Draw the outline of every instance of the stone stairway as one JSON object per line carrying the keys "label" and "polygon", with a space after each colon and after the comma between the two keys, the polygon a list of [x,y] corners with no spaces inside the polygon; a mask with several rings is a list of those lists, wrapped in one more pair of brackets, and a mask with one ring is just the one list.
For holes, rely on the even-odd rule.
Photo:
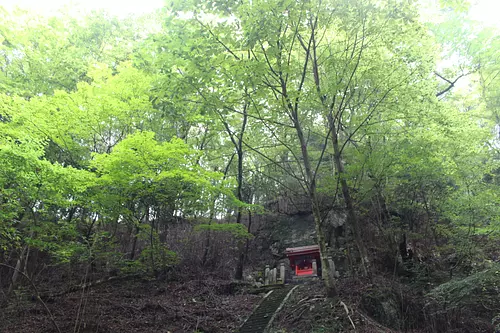
{"label": "stone stairway", "polygon": [[298,286],[285,286],[279,289],[272,290],[253,312],[240,329],[238,333],[265,333],[266,329],[277,312],[285,301],[287,297]]}

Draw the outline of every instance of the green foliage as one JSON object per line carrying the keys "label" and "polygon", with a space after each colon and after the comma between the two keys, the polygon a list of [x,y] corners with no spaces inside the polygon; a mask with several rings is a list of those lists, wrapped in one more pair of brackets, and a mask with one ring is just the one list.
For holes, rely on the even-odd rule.
{"label": "green foliage", "polygon": [[128,59],[135,45],[141,39],[132,19],[120,20],[102,12],[95,12],[77,19],[63,15],[59,17],[44,17],[21,10],[16,10],[11,13],[0,7],[0,52],[2,56],[0,60],[0,87],[2,92],[28,97],[50,94],[57,90],[74,91],[78,82],[92,79],[88,74],[88,68],[95,63],[105,63],[113,67]]}
{"label": "green foliage", "polygon": [[[179,260],[176,253],[170,250],[164,245],[158,245],[153,247],[148,247],[143,250],[139,258],[139,262],[141,263],[143,268],[146,268],[146,271],[156,270],[157,271],[163,271],[177,264]],[[151,262],[151,258],[153,258],[153,262]]]}
{"label": "green foliage", "polygon": [[492,264],[490,268],[459,280],[453,280],[437,287],[428,293],[427,297],[437,302],[446,309],[460,309],[478,307],[482,305],[489,309],[493,309],[498,308],[499,304],[498,294],[500,290],[500,265],[496,264]]}
{"label": "green foliage", "polygon": [[[130,135],[116,145],[110,154],[95,154],[91,164],[99,175],[97,185],[107,191],[101,193],[107,197],[110,193],[119,203],[135,197],[144,197],[152,203],[157,202],[164,202],[172,205],[172,210],[182,210],[186,216],[205,208],[212,196],[226,189],[212,184],[222,178],[219,173],[207,171],[199,167],[195,162],[198,153],[191,149],[180,139],[173,139],[169,142],[159,142],[154,139],[155,134],[151,132],[139,132]],[[101,202],[115,209],[114,203],[98,194]]]}
{"label": "green foliage", "polygon": [[[281,197],[294,198],[318,193],[326,207],[338,206],[339,182],[345,180],[354,200],[354,207],[367,215],[397,211],[398,219],[380,218],[379,228],[393,238],[401,233],[435,244],[428,246],[444,254],[454,253],[468,263],[489,255],[475,244],[477,234],[493,238],[500,225],[498,137],[495,133],[500,120],[499,87],[499,37],[495,28],[483,29],[469,18],[466,1],[442,1],[441,20],[425,23],[413,1],[285,1],[256,0],[247,2],[225,1],[173,1],[161,15],[162,25],[146,18],[117,19],[103,12],[73,18],[63,13],[58,17],[44,17],[21,11],[0,13],[0,249],[15,258],[27,247],[49,253],[56,262],[109,262],[126,272],[164,270],[179,262],[176,254],[160,241],[160,234],[178,221],[195,221],[205,237],[218,232],[243,241],[252,237],[245,225],[226,222],[244,211],[263,213],[262,206]],[[472,295],[474,285],[493,283],[480,273],[470,280],[453,281],[430,293],[450,305],[453,300]],[[448,85],[461,74],[467,85]],[[345,170],[332,162],[340,161]]]}

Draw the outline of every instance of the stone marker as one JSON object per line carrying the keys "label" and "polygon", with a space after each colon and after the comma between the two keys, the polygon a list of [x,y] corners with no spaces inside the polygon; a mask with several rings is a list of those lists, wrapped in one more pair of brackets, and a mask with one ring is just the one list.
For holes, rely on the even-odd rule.
{"label": "stone marker", "polygon": [[272,282],[270,283],[275,284],[277,283],[277,270],[278,269],[274,268],[272,270]]}
{"label": "stone marker", "polygon": [[330,268],[330,272],[334,278],[335,277],[338,278],[339,276],[339,274],[337,270],[336,272],[335,265],[335,264],[331,256],[329,256],[327,257]]}
{"label": "stone marker", "polygon": [[280,280],[283,285],[285,282],[285,265],[286,264],[282,263],[280,265]]}
{"label": "stone marker", "polygon": [[313,276],[317,276],[318,275],[317,264],[316,259],[314,259],[313,258],[312,263]]}
{"label": "stone marker", "polygon": [[266,265],[265,269],[264,278],[264,285],[269,285],[269,281],[270,273],[269,265]]}

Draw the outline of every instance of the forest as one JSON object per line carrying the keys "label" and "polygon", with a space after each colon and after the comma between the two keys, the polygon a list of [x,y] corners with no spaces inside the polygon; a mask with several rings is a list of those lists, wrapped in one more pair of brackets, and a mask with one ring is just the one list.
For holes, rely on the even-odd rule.
{"label": "forest", "polygon": [[[66,10],[47,16],[32,10],[0,8],[0,332],[81,333],[113,332],[216,333],[234,332],[275,333],[398,332],[429,333],[454,332],[500,332],[500,72],[500,26],[489,25],[470,13],[475,3],[464,0],[416,1],[412,0],[172,0],[153,13],[120,17],[104,11],[73,12]],[[298,279],[288,249],[316,246],[321,277]],[[264,329],[244,330],[261,304],[288,292]],[[280,283],[268,283],[268,269],[287,270]]]}

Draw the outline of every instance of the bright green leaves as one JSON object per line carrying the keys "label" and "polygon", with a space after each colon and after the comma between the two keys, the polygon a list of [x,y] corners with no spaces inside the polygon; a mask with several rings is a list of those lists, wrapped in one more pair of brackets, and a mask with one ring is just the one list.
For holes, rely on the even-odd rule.
{"label": "bright green leaves", "polygon": [[89,74],[93,79],[91,84],[80,81],[75,92],[56,91],[53,96],[41,96],[32,98],[28,101],[15,97],[2,96],[6,106],[3,113],[11,117],[9,126],[19,126],[32,133],[33,137],[46,143],[45,148],[46,157],[50,160],[77,167],[86,166],[90,158],[90,152],[109,152],[116,143],[128,134],[138,129],[146,129],[158,126],[156,115],[148,95],[151,85],[151,78],[133,68],[129,62],[117,66],[117,72],[114,76],[108,67],[102,64],[92,66],[89,70]]}
{"label": "bright green leaves", "polygon": [[[117,181],[124,184],[131,183],[138,179],[143,180],[147,183],[158,181],[168,178],[184,177],[189,178],[188,174],[194,171],[194,153],[181,139],[174,139],[169,142],[159,143],[155,140],[153,132],[138,132],[129,136],[118,144],[110,154],[96,155],[92,164],[102,176],[102,178],[112,182]],[[182,174],[181,170],[186,173]]]}
{"label": "bright green leaves", "polygon": [[[0,124],[5,130],[0,137],[0,247],[10,243],[13,249],[18,246],[24,241],[34,240],[33,234],[37,233],[37,229],[46,226],[46,219],[50,219],[51,212],[58,209],[64,209],[85,202],[82,198],[83,193],[93,181],[93,175],[86,171],[51,163],[43,158],[43,147],[36,136],[30,136],[28,129],[8,127],[12,124]],[[51,248],[44,239],[36,238],[38,243],[34,242],[32,246],[39,246],[47,250]],[[26,223],[26,219],[34,220],[30,223]]]}
{"label": "bright green leaves", "polygon": [[11,244],[10,250],[24,244],[66,257],[76,251],[70,250],[79,232],[62,232],[76,227],[71,219],[77,210],[98,206],[91,198],[99,196],[88,189],[95,190],[95,174],[87,170],[93,152],[108,152],[121,140],[134,131],[150,128],[159,125],[150,98],[151,78],[134,68],[130,62],[125,62],[140,38],[132,20],[119,21],[98,12],[77,21],[64,16],[59,18],[45,18],[21,11],[13,13],[2,12],[3,19],[0,30],[0,85],[2,92],[0,99],[0,244]]}
{"label": "bright green leaves", "polygon": [[84,16],[79,20],[72,19],[66,16],[47,18],[19,10],[12,13],[4,11],[0,12],[0,62],[0,88],[3,93],[16,94],[21,96],[30,97],[42,94],[51,94],[56,90],[73,91],[79,81],[88,80],[87,73],[88,66],[97,63],[104,63],[113,68],[118,64],[129,59],[130,54],[141,38],[132,19],[122,21],[99,12]]}
{"label": "bright green leaves", "polygon": [[96,154],[91,164],[100,176],[97,184],[107,193],[118,195],[119,200],[123,202],[132,198],[141,198],[151,203],[165,203],[180,214],[187,216],[206,209],[213,195],[225,190],[215,184],[223,178],[219,173],[207,171],[196,165],[197,153],[191,149],[180,139],[173,139],[169,142],[159,142],[154,139],[155,134],[151,132],[138,132],[119,142],[110,154]]}

